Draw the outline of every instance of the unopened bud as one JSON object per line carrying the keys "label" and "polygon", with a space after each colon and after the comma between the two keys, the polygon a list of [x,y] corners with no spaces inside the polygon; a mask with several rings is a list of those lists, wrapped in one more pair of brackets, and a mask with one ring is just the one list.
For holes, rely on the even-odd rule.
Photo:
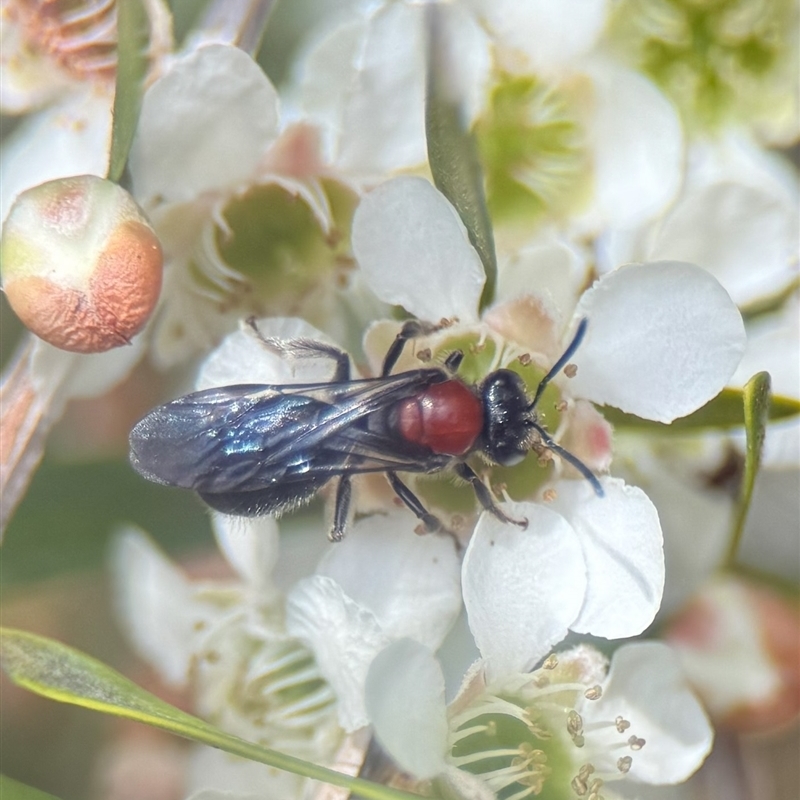
{"label": "unopened bud", "polygon": [[75,352],[96,353],[125,344],[145,325],[156,304],[161,287],[163,258],[160,244],[141,210],[127,192],[108,180],[86,175],[47,182],[23,192],[15,201],[4,224],[0,253],[3,287],[12,308],[31,331],[54,346]]}

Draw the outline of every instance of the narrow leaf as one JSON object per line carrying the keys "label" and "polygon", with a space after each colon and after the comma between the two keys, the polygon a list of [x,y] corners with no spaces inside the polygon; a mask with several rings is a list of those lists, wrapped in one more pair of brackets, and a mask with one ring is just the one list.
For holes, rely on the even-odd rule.
{"label": "narrow leaf", "polygon": [[0,797],[3,800],[59,800],[55,796],[14,780],[4,775],[0,774]]}
{"label": "narrow leaf", "polygon": [[426,131],[428,158],[434,183],[455,208],[467,230],[470,241],[480,256],[486,276],[481,302],[481,310],[493,301],[496,286],[497,266],[492,227],[484,192],[483,175],[475,138],[468,129],[458,93],[452,83],[452,76],[458,72],[448,57],[448,43],[440,8],[432,3],[428,8],[428,73],[426,107]]}
{"label": "narrow leaf", "polygon": [[744,472],[738,495],[734,521],[727,558],[727,563],[730,567],[735,561],[751,501],[756,478],[761,462],[765,435],[769,412],[771,392],[771,380],[768,372],[760,372],[753,376],[745,386],[743,394],[743,409],[745,421],[746,445]]}
{"label": "narrow leaf", "polygon": [[212,746],[241,757],[309,778],[346,788],[364,798],[379,800],[418,800],[416,795],[346,775],[276,751],[262,747],[226,733],[206,722],[174,707],[141,688],[101,662],[56,641],[19,630],[0,629],[0,657],[3,669],[16,684],[45,697],[149,724],[195,741]]}
{"label": "narrow leaf", "polygon": [[[708,430],[723,430],[743,427],[746,423],[745,399],[747,390],[726,388],[706,405],[689,415],[668,424],[643,419],[611,407],[604,407],[600,409],[606,419],[614,426],[623,429],[640,431],[644,433],[671,434],[676,432],[699,433]],[[768,421],[775,422],[800,414],[800,401],[792,398],[777,396],[771,396],[768,401],[767,412]]]}
{"label": "narrow leaf", "polygon": [[149,30],[149,19],[142,0],[121,0],[117,4],[117,66],[111,143],[107,176],[109,180],[119,183],[124,173],[139,116],[148,66]]}

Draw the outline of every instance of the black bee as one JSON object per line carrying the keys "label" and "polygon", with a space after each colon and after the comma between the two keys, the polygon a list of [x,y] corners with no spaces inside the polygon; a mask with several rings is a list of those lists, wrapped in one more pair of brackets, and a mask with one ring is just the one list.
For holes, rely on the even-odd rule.
{"label": "black bee", "polygon": [[333,346],[307,340],[277,341],[262,339],[267,346],[289,355],[326,357],[335,364],[330,382],[287,385],[234,385],[195,392],[153,409],[130,433],[131,464],[144,477],[154,482],[192,489],[211,507],[226,514],[248,516],[279,514],[307,502],[334,477],[338,480],[330,539],[338,542],[345,533],[351,497],[351,475],[382,471],[399,497],[430,532],[443,529],[440,521],[426,509],[397,473],[434,473],[449,468],[472,486],[481,505],[498,519],[524,526],[526,522],[513,520],[499,508],[486,485],[464,459],[478,451],[495,464],[508,466],[520,462],[534,445],[546,447],[568,461],[589,480],[598,496],[604,495],[598,479],[580,460],[554,442],[538,421],[535,409],[545,387],[563,368],[579,346],[588,325],[584,318],[565,352],[542,380],[531,401],[520,376],[506,368],[494,371],[476,386],[468,386],[455,375],[464,356],[460,351],[451,352],[442,366],[426,367],[391,375],[407,341],[436,329],[415,320],[406,323],[387,352],[380,377],[351,380],[349,355]]}

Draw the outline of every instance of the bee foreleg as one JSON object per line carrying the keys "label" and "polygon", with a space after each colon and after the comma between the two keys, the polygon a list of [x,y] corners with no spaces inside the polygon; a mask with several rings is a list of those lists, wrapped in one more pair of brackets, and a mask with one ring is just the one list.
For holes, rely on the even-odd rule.
{"label": "bee foreleg", "polygon": [[428,323],[416,319],[412,319],[405,322],[389,348],[385,356],[381,373],[381,377],[387,377],[396,364],[402,353],[406,343],[410,340],[437,332],[449,324],[444,322],[437,324]]}
{"label": "bee foreleg", "polygon": [[457,475],[461,478],[470,483],[482,507],[502,522],[513,524],[523,529],[527,528],[528,523],[527,519],[517,520],[506,515],[499,507],[496,503],[490,491],[477,474],[469,465],[464,462],[457,462],[454,468]]}

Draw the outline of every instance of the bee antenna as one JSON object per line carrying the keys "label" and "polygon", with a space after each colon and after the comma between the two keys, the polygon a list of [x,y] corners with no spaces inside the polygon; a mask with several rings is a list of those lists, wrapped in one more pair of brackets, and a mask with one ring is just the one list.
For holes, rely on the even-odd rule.
{"label": "bee antenna", "polygon": [[588,320],[585,316],[579,322],[574,336],[562,355],[540,382],[538,386],[532,402],[527,406],[530,411],[534,410],[545,388],[563,369],[579,347],[585,335],[588,325]]}
{"label": "bee antenna", "polygon": [[597,496],[601,498],[604,497],[604,491],[596,475],[579,459],[567,450],[556,443],[544,429],[544,428],[534,421],[532,419],[528,424],[537,431],[546,447],[558,455],[574,467],[588,480]]}

